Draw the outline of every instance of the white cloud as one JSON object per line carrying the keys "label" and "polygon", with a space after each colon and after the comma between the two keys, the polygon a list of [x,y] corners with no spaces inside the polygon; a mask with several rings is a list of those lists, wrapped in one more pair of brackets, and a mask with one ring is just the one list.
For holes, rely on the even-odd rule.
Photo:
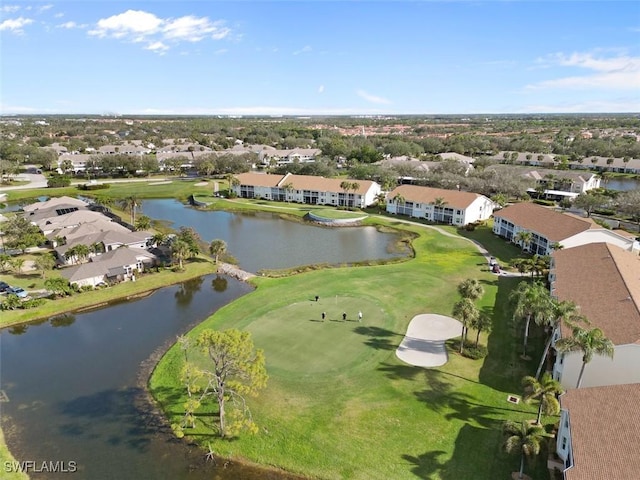
{"label": "white cloud", "polygon": [[298,55],[303,53],[307,53],[312,51],[312,47],[308,45],[307,45],[302,48],[293,52],[293,55]]}
{"label": "white cloud", "polygon": [[54,18],[60,18],[64,17],[64,13],[59,12],[59,13],[54,14]]}
{"label": "white cloud", "polygon": [[70,29],[79,28],[81,26],[75,23],[77,22],[69,21],[58,25],[56,25],[56,28]]}
{"label": "white cloud", "polygon": [[162,55],[163,54],[168,50],[169,50],[169,47],[160,41],[159,41],[148,44],[144,49],[152,51],[158,53]]}
{"label": "white cloud", "polygon": [[24,33],[23,27],[32,23],[34,23],[32,19],[21,17],[14,19],[8,19],[0,23],[0,31],[4,31],[6,30],[16,34],[20,34]]}
{"label": "white cloud", "polygon": [[175,40],[183,40],[191,42],[197,42],[207,37],[215,39],[222,39],[230,33],[230,29],[223,27],[222,22],[212,22],[206,17],[197,17],[191,15],[169,20],[167,20],[162,30],[165,38]]}
{"label": "white cloud", "polygon": [[18,5],[7,5],[0,7],[0,11],[6,13],[14,13],[18,11],[21,7]]}
{"label": "white cloud", "polygon": [[198,17],[191,15],[175,18],[161,18],[151,13],[138,10],[129,10],[123,13],[99,20],[94,29],[90,30],[88,34],[102,38],[113,38],[135,43],[146,42],[146,50],[151,45],[163,45],[162,50],[163,52],[169,49],[171,44],[177,44],[181,42],[199,42],[205,39],[221,40],[231,35],[231,30],[225,26],[223,21],[213,21],[206,17]]}
{"label": "white cloud", "polygon": [[640,57],[635,57],[624,55],[620,55],[609,57],[602,56],[597,57],[592,53],[575,53],[568,55],[558,53],[537,61],[542,66],[547,68],[556,67],[562,67],[582,69],[588,71],[582,75],[574,75],[541,81],[534,84],[530,84],[525,87],[525,90],[590,88],[605,89],[628,89],[637,90],[640,85]]}
{"label": "white cloud", "polygon": [[41,13],[51,9],[55,5],[51,4],[46,4],[48,5],[44,5],[37,8],[38,13]]}
{"label": "white cloud", "polygon": [[163,20],[150,13],[142,11],[129,10],[124,13],[112,16],[98,21],[95,29],[89,31],[88,34],[100,37],[127,38],[137,40],[141,37],[156,33],[161,27]]}
{"label": "white cloud", "polygon": [[325,89],[324,85],[320,85],[318,89],[318,93],[321,94],[323,93]]}
{"label": "white cloud", "polygon": [[228,49],[219,49],[213,52],[215,53],[213,54],[218,55],[222,55],[228,53]]}
{"label": "white cloud", "polygon": [[356,94],[360,97],[371,103],[380,104],[390,104],[393,103],[389,100],[385,98],[373,95],[370,94],[363,90],[358,90],[357,89]]}

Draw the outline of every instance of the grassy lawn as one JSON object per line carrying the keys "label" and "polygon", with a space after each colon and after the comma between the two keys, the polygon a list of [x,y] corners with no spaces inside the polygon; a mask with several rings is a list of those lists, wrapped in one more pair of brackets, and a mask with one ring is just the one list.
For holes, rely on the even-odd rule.
{"label": "grassy lawn", "polygon": [[[50,197],[71,196],[105,197],[115,199],[123,198],[134,195],[141,199],[148,198],[176,198],[184,201],[190,194],[205,196],[210,196],[213,188],[213,180],[208,181],[206,185],[196,186],[196,184],[205,183],[200,179],[191,179],[171,178],[167,183],[157,178],[150,178],[140,182],[112,183],[108,189],[89,191],[83,191],[74,186],[59,188],[50,188],[19,190],[10,191],[6,192],[8,197],[7,202],[30,202],[42,196]],[[100,183],[109,183],[109,179],[102,181]]]}
{"label": "grassy lawn", "polygon": [[[75,311],[107,303],[119,299],[130,297],[152,291],[161,287],[177,283],[214,272],[216,268],[213,262],[203,257],[186,263],[184,271],[176,271],[167,269],[138,276],[136,282],[124,282],[107,288],[74,294],[72,296],[53,300],[47,299],[43,305],[32,309],[5,311],[0,315],[0,328],[36,320],[45,319],[67,312]],[[44,281],[40,277],[38,273],[18,275],[3,275],[2,279],[12,285],[17,285],[29,290],[36,288],[44,288]]]}
{"label": "grassy lawn", "polygon": [[[210,426],[215,423],[215,409],[208,407],[200,411],[200,425],[190,433],[195,440],[210,445],[220,455],[278,467],[318,479],[416,479],[486,479],[507,478],[519,465],[519,460],[501,453],[501,424],[505,419],[535,419],[536,406],[507,403],[507,394],[520,394],[520,378],[533,370],[535,361],[525,364],[519,359],[519,330],[513,324],[507,304],[508,294],[520,279],[499,278],[488,273],[480,253],[465,240],[446,237],[429,228],[404,226],[418,235],[413,244],[417,255],[410,261],[385,265],[319,270],[283,278],[255,278],[257,289],[215,313],[189,334],[196,335],[202,328],[239,328],[251,331],[257,347],[264,348],[270,377],[267,389],[249,403],[261,432],[221,441],[211,434]],[[465,278],[479,278],[487,293],[477,304],[492,316],[495,328],[488,338],[482,336],[480,341],[488,346],[489,356],[483,361],[465,359],[450,349],[448,363],[441,368],[427,369],[405,365],[394,354],[413,315],[430,312],[449,315],[457,298],[456,285]],[[182,351],[173,347],[159,364],[150,381],[151,391],[174,422],[181,418],[185,394],[176,379],[183,361]],[[548,479],[542,460],[533,478]],[[358,310],[363,310],[364,322],[354,321]],[[321,312],[327,312],[327,320],[321,321]],[[343,310],[349,315],[347,321],[342,321]]]}

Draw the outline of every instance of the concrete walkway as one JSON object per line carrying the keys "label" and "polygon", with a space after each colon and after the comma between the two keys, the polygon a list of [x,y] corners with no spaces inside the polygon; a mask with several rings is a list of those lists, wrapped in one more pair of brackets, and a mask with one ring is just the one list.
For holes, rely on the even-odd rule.
{"label": "concrete walkway", "polygon": [[427,367],[434,367],[444,365],[448,360],[445,341],[461,335],[462,331],[462,324],[457,320],[446,316],[435,314],[421,314],[414,317],[409,324],[406,334],[396,351],[396,356],[404,362],[414,366]]}

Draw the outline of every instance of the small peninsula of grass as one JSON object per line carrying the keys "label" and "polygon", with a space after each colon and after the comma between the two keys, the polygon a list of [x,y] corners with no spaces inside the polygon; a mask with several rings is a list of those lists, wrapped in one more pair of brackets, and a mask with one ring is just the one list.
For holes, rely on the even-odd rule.
{"label": "small peninsula of grass", "polygon": [[[185,433],[223,457],[277,467],[312,478],[327,479],[482,479],[509,478],[518,461],[501,453],[501,422],[535,418],[535,406],[508,404],[507,395],[520,393],[520,380],[532,367],[517,360],[518,335],[507,310],[508,295],[520,279],[493,276],[486,271],[484,258],[470,242],[460,237],[453,238],[422,226],[404,225],[414,236],[415,259],[383,265],[316,270],[282,278],[254,278],[257,289],[219,310],[188,334],[193,337],[205,328],[250,330],[257,347],[264,349],[270,378],[266,391],[249,402],[261,432],[228,440],[218,439],[215,434],[215,408],[211,406],[198,411],[198,427]],[[486,292],[478,306],[493,318],[494,329],[489,337],[480,336],[490,352],[487,358],[475,361],[461,357],[449,346],[449,362],[441,368],[427,369],[405,365],[394,354],[412,317],[422,312],[449,315],[458,295],[455,286],[465,278],[479,278]],[[171,348],[155,369],[148,386],[168,417],[169,422],[180,421],[186,394],[178,379],[184,356],[178,347]],[[541,462],[535,478],[549,478]],[[357,310],[363,311],[363,322],[357,322]],[[342,312],[347,312],[347,321],[342,321]]]}

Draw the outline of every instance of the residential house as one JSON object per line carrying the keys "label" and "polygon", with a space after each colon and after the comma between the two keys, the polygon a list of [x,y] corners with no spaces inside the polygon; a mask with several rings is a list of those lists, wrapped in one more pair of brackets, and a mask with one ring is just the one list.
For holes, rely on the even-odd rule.
{"label": "residential house", "polygon": [[[239,184],[233,187],[233,191],[241,198],[258,198],[279,201],[285,201],[309,204],[356,207],[363,208],[373,204],[381,190],[380,185],[375,182],[366,180],[349,180],[290,174],[283,175],[248,173],[236,175]],[[345,190],[340,185],[346,181],[357,185],[356,189]]]}
{"label": "residential house", "polygon": [[29,213],[39,211],[51,210],[55,208],[65,208],[69,207],[86,208],[88,207],[88,203],[84,201],[72,197],[64,196],[59,197],[55,197],[45,201],[37,202],[24,206],[22,211]]}
{"label": "residential house", "polygon": [[524,202],[511,205],[494,213],[493,233],[515,243],[519,232],[523,231],[532,233],[532,241],[524,246],[524,250],[533,254],[550,255],[557,243],[565,249],[590,243],[601,242],[607,242],[629,251],[636,252],[640,251],[640,242],[632,238],[602,227],[588,218],[584,218],[571,214],[563,213],[529,202]]}
{"label": "residential house", "polygon": [[463,191],[442,189],[411,185],[401,185],[392,190],[387,196],[387,213],[406,215],[416,218],[423,218],[430,221],[461,226],[489,219],[496,205],[488,198],[479,194]]}
{"label": "residential house", "polygon": [[94,251],[90,254],[90,258],[106,253],[121,247],[146,249],[153,235],[149,232],[143,231],[121,231],[117,229],[112,230],[108,229],[106,230],[92,233],[82,236],[65,237],[66,242],[62,245],[57,246],[54,250],[59,260],[64,264],[70,264],[77,263],[77,258],[73,257],[67,258],[67,252],[77,245],[85,245],[89,247],[93,247]]}
{"label": "residential house", "polygon": [[640,397],[640,383],[577,389],[570,390],[560,396],[561,414],[556,446],[556,454],[562,459],[563,480],[590,480],[603,479],[629,480],[638,478],[640,470],[640,431],[637,424],[637,402]]}
{"label": "residential house", "polygon": [[81,287],[86,286],[94,287],[103,283],[115,283],[123,281],[135,280],[135,274],[144,271],[144,269],[152,266],[156,260],[156,256],[146,250],[135,248],[118,248],[97,257],[93,257],[89,262],[79,265],[65,268],[60,271],[62,277],[66,278],[70,283]]}
{"label": "residential house", "polygon": [[296,163],[311,163],[315,162],[315,158],[321,153],[321,149],[312,149],[294,148],[296,149],[282,150],[275,149],[271,150],[262,150],[258,152],[260,162],[264,165],[282,165]]}
{"label": "residential house", "polygon": [[[549,279],[551,286],[551,295],[560,300],[573,301],[590,323],[587,328],[600,328],[615,345],[614,359],[595,355],[584,371],[582,386],[596,386],[640,382],[640,296],[640,257],[611,244],[602,242],[555,251],[552,256]],[[557,354],[553,369],[553,375],[566,389],[575,387],[582,364],[582,354],[578,352]],[[554,334],[554,341],[571,335],[571,329],[563,324]]]}

